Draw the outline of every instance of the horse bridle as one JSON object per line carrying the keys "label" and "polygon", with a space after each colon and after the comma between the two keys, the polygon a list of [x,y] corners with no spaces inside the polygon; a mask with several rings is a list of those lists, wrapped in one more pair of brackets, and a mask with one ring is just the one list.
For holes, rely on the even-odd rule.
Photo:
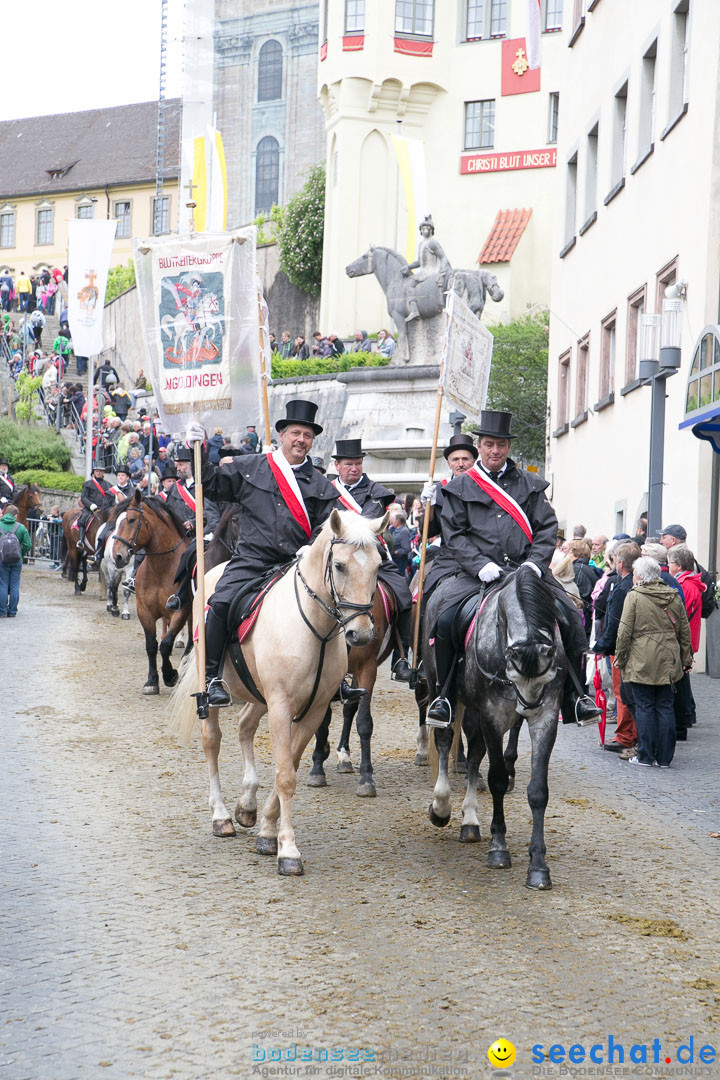
{"label": "horse bridle", "polygon": [[[142,507],[129,508],[135,510],[138,516],[134,534],[130,541],[114,532],[111,538],[123,544],[127,547],[130,554],[136,554],[139,535],[143,522],[147,523],[143,511]],[[178,548],[183,539],[182,536],[172,548],[163,551],[151,552],[145,552],[145,556],[157,556],[172,553]]]}
{"label": "horse bridle", "polygon": [[[515,682],[506,676],[494,675],[484,670],[476,654],[476,663],[483,677],[487,679],[490,684],[504,686],[513,690],[518,701],[525,710],[534,710],[541,706],[550,682],[544,683],[539,696],[535,702],[528,702],[523,695]],[[497,649],[505,658],[505,671],[509,662],[510,646],[506,647],[504,653],[500,639],[499,619],[497,620],[495,632]],[[526,638],[513,643],[513,648],[537,644]],[[545,669],[533,678],[541,678],[548,672],[553,663],[554,657],[551,656]]]}
{"label": "horse bridle", "polygon": [[[295,591],[299,609],[303,619],[316,637],[320,640],[328,640],[342,631],[348,623],[360,615],[365,614],[369,615],[371,622],[375,622],[372,615],[373,603],[372,599],[368,604],[358,604],[342,599],[335,582],[333,571],[333,549],[335,545],[348,543],[337,536],[331,540],[326,564],[324,578],[328,582],[332,603],[332,607],[314,591],[301,573],[298,562],[295,569]],[[301,605],[297,584],[298,577],[307,593],[336,623],[336,628],[324,639],[315,629],[306,617]],[[350,613],[344,616],[345,611]]]}

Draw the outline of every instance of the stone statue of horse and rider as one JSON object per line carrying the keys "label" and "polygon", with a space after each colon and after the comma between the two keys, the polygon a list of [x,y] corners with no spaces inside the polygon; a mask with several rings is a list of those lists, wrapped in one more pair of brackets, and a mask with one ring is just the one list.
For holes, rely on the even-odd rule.
{"label": "stone statue of horse and rider", "polygon": [[[393,362],[406,363],[411,360],[411,352],[432,350],[416,350],[411,348],[412,327],[436,320],[436,332],[441,334],[441,324],[438,319],[445,307],[447,291],[455,291],[479,318],[482,314],[488,294],[496,303],[505,297],[495,275],[487,271],[455,270],[435,237],[433,219],[429,214],[420,225],[421,239],[419,243],[417,260],[411,264],[398,252],[386,247],[372,245],[365,254],[346,267],[346,275],[353,278],[374,273],[386,297],[388,313],[398,329],[398,340]],[[426,362],[424,355],[415,362]]]}

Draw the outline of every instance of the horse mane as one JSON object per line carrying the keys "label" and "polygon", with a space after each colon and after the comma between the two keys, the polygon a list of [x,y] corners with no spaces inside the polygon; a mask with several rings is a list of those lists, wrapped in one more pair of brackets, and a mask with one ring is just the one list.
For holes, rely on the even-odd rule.
{"label": "horse mane", "polygon": [[554,633],[556,618],[553,596],[547,584],[529,567],[520,567],[511,578],[515,583],[516,593],[528,625],[528,629],[534,637],[549,634],[551,641],[554,637]]}
{"label": "horse mane", "polygon": [[402,266],[407,266],[408,264],[406,258],[400,253],[387,247],[380,245],[374,245],[374,251],[381,251],[394,258],[394,260]]}
{"label": "horse mane", "polygon": [[[357,549],[370,549],[376,546],[378,538],[367,519],[353,511],[339,511],[343,524],[342,541]],[[325,538],[333,534],[329,518],[325,522],[319,535]]]}
{"label": "horse mane", "polygon": [[[187,538],[187,532],[182,521],[171,508],[158,496],[143,496],[141,505],[147,505],[162,520],[183,539]],[[134,494],[112,508],[107,521],[114,524],[121,513],[132,508],[133,504],[137,505]]]}

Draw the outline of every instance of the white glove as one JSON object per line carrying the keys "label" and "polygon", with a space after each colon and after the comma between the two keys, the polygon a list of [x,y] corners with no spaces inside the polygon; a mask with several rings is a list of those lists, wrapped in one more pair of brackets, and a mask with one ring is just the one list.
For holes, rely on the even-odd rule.
{"label": "white glove", "polygon": [[298,559],[303,557],[307,553],[310,551],[310,545],[304,545],[298,549],[296,555]]}
{"label": "white glove", "polygon": [[94,503],[92,503],[90,507],[91,511],[93,512],[97,510],[97,505]]}
{"label": "white glove", "polygon": [[192,420],[187,429],[186,436],[188,443],[204,442],[206,434],[203,426],[199,423]]}
{"label": "white glove", "polygon": [[478,573],[478,577],[482,582],[487,583],[491,582],[499,578],[502,572],[500,567],[493,562],[488,562]]}
{"label": "white glove", "polygon": [[421,500],[425,503],[432,505],[435,505],[437,496],[435,484],[432,480],[427,480],[424,485],[421,494]]}
{"label": "white glove", "polygon": [[209,542],[213,540],[213,536],[214,536],[213,532],[209,532],[204,534],[204,540],[208,541]]}
{"label": "white glove", "polygon": [[262,449],[262,453],[269,454],[274,452],[274,447],[270,444],[263,444]]}
{"label": "white glove", "polygon": [[530,560],[526,560],[522,565],[531,567],[539,577],[542,577],[542,571],[540,567],[536,564]]}

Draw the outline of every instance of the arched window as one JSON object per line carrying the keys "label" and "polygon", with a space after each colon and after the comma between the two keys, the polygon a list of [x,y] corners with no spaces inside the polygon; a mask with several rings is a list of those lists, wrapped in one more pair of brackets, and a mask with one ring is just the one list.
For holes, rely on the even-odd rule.
{"label": "arched window", "polygon": [[269,211],[273,204],[277,203],[279,192],[279,144],[273,136],[266,136],[258,143],[256,156],[255,212]]}
{"label": "arched window", "polygon": [[270,39],[260,48],[258,62],[258,102],[276,100],[282,98],[282,67],[283,63],[282,48],[279,42]]}

